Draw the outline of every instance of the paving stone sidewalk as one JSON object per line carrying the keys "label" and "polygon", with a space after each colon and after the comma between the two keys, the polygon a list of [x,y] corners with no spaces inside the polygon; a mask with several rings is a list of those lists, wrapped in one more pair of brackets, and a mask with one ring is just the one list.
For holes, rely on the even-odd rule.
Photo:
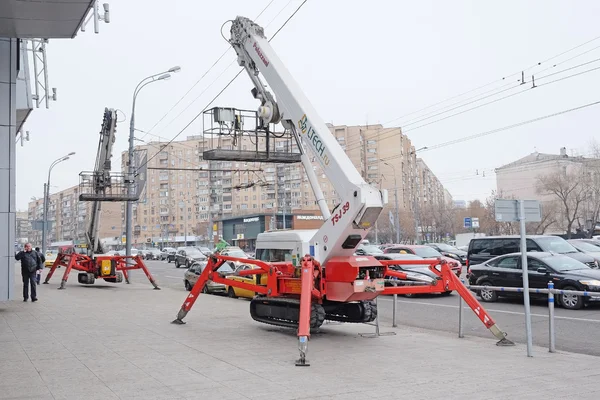
{"label": "paving stone sidewalk", "polygon": [[495,341],[471,337],[460,339],[453,335],[410,328],[381,326],[382,332],[396,331],[397,335],[366,338],[357,334],[374,331],[370,325],[327,324],[310,340],[308,356],[312,366],[305,368],[295,367],[293,363],[298,356],[296,339],[293,332],[257,323],[250,319],[247,300],[208,295],[200,298],[182,326],[170,324],[188,292],[167,288],[156,292],[136,274],[132,285],[96,283],[92,286],[79,286],[73,276],[65,291],[56,290],[59,281],[39,286],[39,301],[35,303],[18,301],[0,303],[0,399],[216,399],[259,399],[263,400],[316,399],[537,399],[543,396],[553,399],[599,399],[600,358],[570,353],[549,354],[545,348],[534,348],[534,358],[526,358],[523,343],[513,347],[496,347]]}

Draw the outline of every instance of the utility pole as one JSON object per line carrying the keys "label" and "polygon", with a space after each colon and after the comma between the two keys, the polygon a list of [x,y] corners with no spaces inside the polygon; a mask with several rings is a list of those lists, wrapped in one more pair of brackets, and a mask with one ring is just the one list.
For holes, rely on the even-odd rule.
{"label": "utility pole", "polygon": [[382,160],[385,165],[386,165],[392,168],[394,176],[394,185],[395,207],[395,223],[396,239],[396,243],[399,244],[400,242],[400,230],[399,211],[398,194],[397,175],[395,170],[395,166],[386,162]]}

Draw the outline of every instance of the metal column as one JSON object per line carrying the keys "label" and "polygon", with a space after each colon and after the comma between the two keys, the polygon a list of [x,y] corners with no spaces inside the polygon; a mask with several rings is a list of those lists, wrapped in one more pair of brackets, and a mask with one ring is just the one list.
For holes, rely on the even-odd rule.
{"label": "metal column", "polygon": [[18,39],[0,38],[0,301],[14,299],[14,257],[16,229],[15,201],[16,183],[15,165],[16,139],[16,89],[18,45]]}

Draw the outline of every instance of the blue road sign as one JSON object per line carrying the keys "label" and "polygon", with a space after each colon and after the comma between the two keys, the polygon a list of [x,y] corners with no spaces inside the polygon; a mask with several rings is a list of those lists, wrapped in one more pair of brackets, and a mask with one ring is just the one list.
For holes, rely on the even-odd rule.
{"label": "blue road sign", "polygon": [[472,218],[470,217],[465,217],[464,220],[464,228],[471,228],[472,226]]}

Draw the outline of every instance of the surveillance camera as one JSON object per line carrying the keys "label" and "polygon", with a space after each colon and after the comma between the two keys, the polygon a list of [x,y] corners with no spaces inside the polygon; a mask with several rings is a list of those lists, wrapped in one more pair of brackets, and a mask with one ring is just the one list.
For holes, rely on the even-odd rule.
{"label": "surveillance camera", "polygon": [[110,14],[109,5],[108,3],[104,3],[103,6],[105,12],[104,13],[103,20],[104,18],[105,23],[110,23]]}

